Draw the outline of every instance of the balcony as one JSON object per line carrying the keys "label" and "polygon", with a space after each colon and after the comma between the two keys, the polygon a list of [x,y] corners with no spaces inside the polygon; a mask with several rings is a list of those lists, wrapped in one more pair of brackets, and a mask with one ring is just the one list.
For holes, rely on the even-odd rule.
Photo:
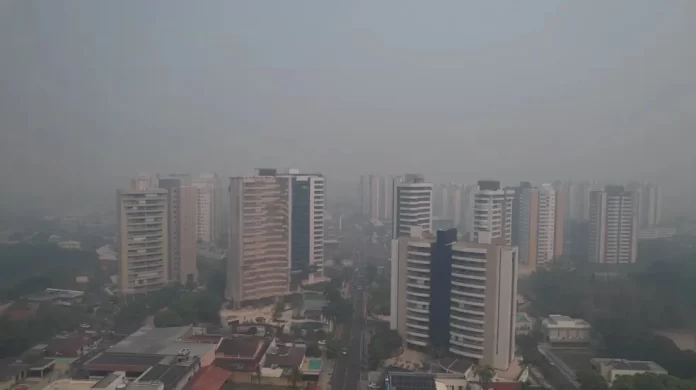
{"label": "balcony", "polygon": [[479,314],[476,315],[472,314],[464,314],[457,312],[451,312],[450,316],[452,324],[458,324],[464,326],[469,326],[474,327],[477,325],[482,327],[484,323],[484,316]]}

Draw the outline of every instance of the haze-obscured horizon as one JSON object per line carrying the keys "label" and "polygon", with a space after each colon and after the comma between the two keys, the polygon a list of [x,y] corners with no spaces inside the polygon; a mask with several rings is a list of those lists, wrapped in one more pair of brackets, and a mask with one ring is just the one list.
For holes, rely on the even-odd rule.
{"label": "haze-obscured horizon", "polygon": [[0,208],[73,208],[100,194],[111,193],[138,172],[216,172],[222,177],[252,173],[254,167],[290,167],[323,172],[343,191],[351,191],[360,174],[420,171],[433,181],[455,180],[467,183],[486,177],[512,183],[521,180],[585,179],[650,180],[659,183],[681,208],[693,205],[696,132],[696,44],[696,3],[687,0],[662,2],[644,0],[563,2],[359,1],[344,2],[210,1],[114,1],[108,2],[7,0],[0,3]]}

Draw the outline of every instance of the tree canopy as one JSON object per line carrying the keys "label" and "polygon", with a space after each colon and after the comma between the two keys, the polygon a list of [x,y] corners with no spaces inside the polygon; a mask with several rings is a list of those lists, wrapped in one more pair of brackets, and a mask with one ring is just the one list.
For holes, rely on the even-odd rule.
{"label": "tree canopy", "polygon": [[520,284],[520,290],[532,300],[531,312],[536,315],[563,314],[588,320],[603,338],[606,356],[638,360],[652,360],[663,366],[669,373],[680,378],[690,379],[696,376],[696,353],[679,349],[670,339],[654,334],[657,329],[694,328],[696,322],[696,246],[658,240],[641,246],[641,263],[633,266],[623,267],[580,266],[575,269],[539,270]]}
{"label": "tree canopy", "polygon": [[93,286],[99,286],[101,275],[98,259],[96,253],[74,250],[62,249],[52,244],[35,245],[27,244],[0,246],[0,300],[15,300],[22,296],[49,288],[84,289],[85,285],[79,285],[76,281],[76,276],[89,276]]}
{"label": "tree canopy", "polygon": [[389,329],[390,330],[380,330],[370,338],[370,342],[368,346],[369,365],[372,370],[376,369],[383,360],[393,357],[398,353],[403,343],[403,340],[397,331]]}

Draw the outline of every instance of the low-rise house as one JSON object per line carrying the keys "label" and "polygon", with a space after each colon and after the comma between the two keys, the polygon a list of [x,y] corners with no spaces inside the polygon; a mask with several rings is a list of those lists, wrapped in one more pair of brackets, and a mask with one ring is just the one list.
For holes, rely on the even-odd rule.
{"label": "low-rise house", "polygon": [[185,351],[190,355],[199,358],[203,367],[211,365],[215,358],[215,352],[220,341],[220,337],[204,337],[194,338],[192,326],[177,327],[161,328],[143,327],[115,345],[110,348],[108,352],[113,352],[139,354],[154,354],[162,356],[167,356],[178,355],[181,351]]}
{"label": "low-rise house", "polygon": [[27,378],[29,373],[28,367],[21,365],[16,365],[16,358],[9,358],[0,360],[0,389],[5,389],[10,388],[14,385]]}
{"label": "low-rise house", "polygon": [[591,325],[582,319],[576,319],[563,315],[551,315],[547,318],[543,319],[542,324],[542,330],[546,340],[550,343],[589,343],[591,340]]}
{"label": "low-rise house", "polygon": [[200,370],[188,384],[184,388],[184,390],[220,390],[230,378],[231,372],[216,366],[209,366]]}
{"label": "low-rise house", "polygon": [[516,318],[515,331],[517,335],[527,335],[531,333],[534,328],[534,319],[526,313],[521,312],[517,314]]}
{"label": "low-rise house", "polygon": [[285,374],[290,374],[293,369],[300,371],[306,352],[307,347],[304,345],[295,346],[291,345],[277,345],[272,347],[269,347],[265,355],[264,367],[274,369],[282,369]]}
{"label": "low-rise house", "polygon": [[235,337],[223,338],[220,342],[215,353],[215,358],[214,365],[232,372],[245,372],[252,373],[257,371],[263,366],[265,362],[264,358],[267,350],[274,342],[262,338],[250,336],[244,337]]}
{"label": "low-rise house", "polygon": [[67,335],[60,335],[55,337],[48,342],[45,347],[46,356],[51,357],[58,357],[77,358],[85,355],[97,349],[98,346],[101,341],[101,337],[97,335],[75,334],[71,334]]}
{"label": "low-rise house", "polygon": [[647,373],[651,373],[659,375],[667,375],[668,373],[663,367],[651,361],[636,361],[620,359],[602,358],[593,358],[590,361],[594,369],[611,385],[617,377],[627,375],[633,375]]}
{"label": "low-rise house", "polygon": [[76,303],[81,303],[84,293],[83,291],[51,288],[48,288],[43,291],[24,296],[23,298],[31,302],[36,302],[41,303],[46,302],[50,302],[54,304],[65,305],[69,306]]}
{"label": "low-rise house", "polygon": [[63,241],[65,242],[60,242],[59,241],[58,246],[63,249],[76,250],[80,250],[81,248],[81,243],[76,241]]}

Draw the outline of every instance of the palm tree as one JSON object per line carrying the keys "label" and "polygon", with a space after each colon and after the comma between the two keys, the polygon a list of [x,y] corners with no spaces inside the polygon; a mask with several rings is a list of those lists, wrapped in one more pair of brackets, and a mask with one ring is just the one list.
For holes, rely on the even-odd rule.
{"label": "palm tree", "polygon": [[289,379],[292,383],[292,388],[295,389],[297,388],[297,383],[301,378],[301,374],[299,368],[295,366],[293,366],[290,373]]}
{"label": "palm tree", "polygon": [[495,371],[490,365],[480,366],[480,365],[475,368],[475,374],[478,379],[478,381],[481,386],[483,390],[489,390],[492,381],[495,375]]}
{"label": "palm tree", "polygon": [[260,386],[261,382],[261,368],[260,364],[257,364],[256,367],[256,372],[257,382]]}

